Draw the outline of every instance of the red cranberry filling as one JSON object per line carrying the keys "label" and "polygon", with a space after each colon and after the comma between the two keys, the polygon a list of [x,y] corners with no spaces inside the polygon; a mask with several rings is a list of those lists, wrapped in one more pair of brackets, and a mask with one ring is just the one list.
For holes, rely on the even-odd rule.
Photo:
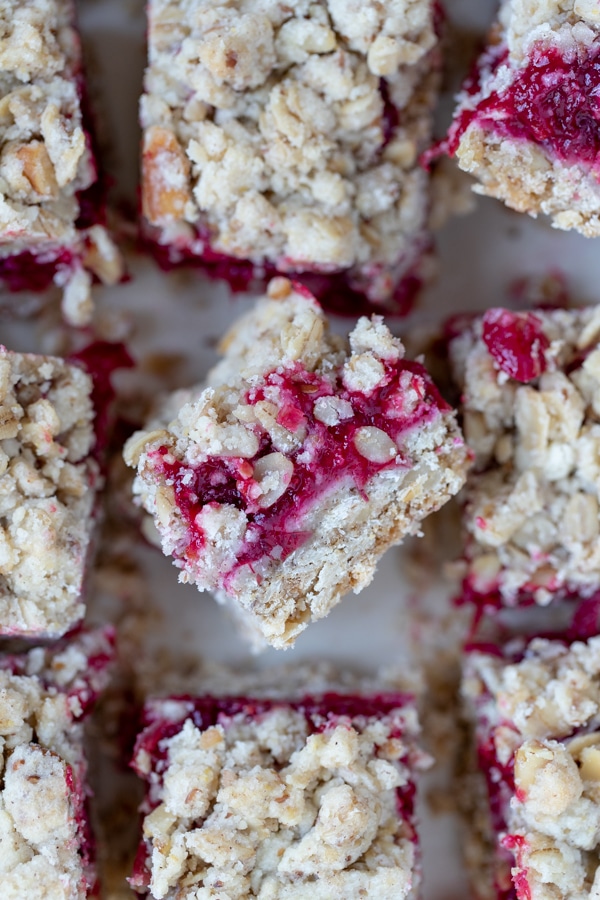
{"label": "red cranberry filling", "polygon": [[[494,730],[488,727],[480,734],[478,728],[478,745],[477,749],[478,767],[486,779],[491,824],[497,836],[506,832],[508,813],[510,806],[511,797],[515,795],[514,774],[514,758],[504,765],[497,758],[494,740]],[[513,848],[506,842],[497,842],[494,854],[499,868],[504,869],[504,863],[509,862],[506,867],[508,871],[514,862]],[[515,883],[503,884],[504,878],[496,881],[495,888],[497,900],[516,900]],[[509,859],[505,860],[508,851]],[[510,722],[504,724],[510,727]]]}
{"label": "red cranberry filling", "polygon": [[529,382],[540,376],[546,369],[546,352],[549,348],[549,342],[542,329],[541,321],[532,312],[516,313],[501,309],[489,309],[483,317],[483,340],[488,350],[501,370],[514,379],[523,383]]}
{"label": "red cranberry filling", "polygon": [[97,878],[94,870],[95,854],[95,842],[90,819],[85,786],[85,773],[82,766],[78,766],[76,771],[72,766],[66,765],[66,784],[76,826],[78,842],[77,852],[80,857],[83,870],[82,882],[81,887],[87,891],[92,891],[92,897],[97,884]]}
{"label": "red cranberry filling", "polygon": [[[367,426],[378,428],[398,444],[406,432],[430,420],[447,406],[421,365],[403,361],[388,366],[383,380],[370,396],[343,388],[297,364],[284,372],[272,372],[264,378],[264,385],[250,391],[245,400],[251,405],[263,400],[276,388],[278,394],[278,424],[296,433],[303,431],[305,436],[299,449],[287,455],[293,464],[291,479],[281,497],[264,510],[255,499],[257,484],[253,477],[253,462],[275,451],[269,434],[261,433],[259,454],[252,462],[236,457],[215,457],[196,467],[191,467],[174,458],[166,445],[155,452],[154,467],[174,489],[177,506],[188,525],[190,539],[184,555],[193,559],[201,553],[206,539],[195,518],[207,504],[229,504],[245,512],[248,524],[245,543],[238,557],[236,568],[253,563],[266,556],[283,559],[304,543],[310,535],[302,528],[302,515],[343,480],[351,480],[362,493],[371,477],[384,469],[397,466],[411,467],[411,460],[403,458],[401,452],[388,462],[374,462],[359,453],[354,440],[359,428]],[[335,396],[352,405],[353,416],[334,425],[326,425],[315,417],[315,400]],[[407,400],[409,390],[413,400]]]}
{"label": "red cranberry filling", "polygon": [[91,398],[95,413],[94,429],[96,438],[95,454],[101,456],[109,443],[111,430],[110,425],[111,411],[116,392],[112,384],[112,377],[114,372],[120,369],[133,368],[136,364],[123,343],[103,341],[98,340],[93,342],[69,357],[69,361],[78,363],[86,370],[91,377],[93,382],[92,394]]}
{"label": "red cranberry filling", "polygon": [[319,301],[323,307],[342,316],[355,317],[384,309],[388,315],[406,316],[413,308],[417,296],[422,287],[422,280],[418,272],[422,255],[430,246],[424,241],[414,264],[400,279],[389,298],[380,303],[370,300],[367,295],[368,284],[358,286],[350,282],[347,272],[329,273],[299,272],[288,269],[282,273],[275,265],[265,262],[258,264],[219,253],[210,246],[210,238],[203,232],[190,244],[163,245],[147,237],[143,243],[164,272],[180,266],[191,266],[200,268],[211,278],[226,281],[234,293],[264,290],[271,278],[282,274],[304,285]]}
{"label": "red cranberry filling", "polygon": [[[590,166],[600,166],[600,50],[595,46],[585,55],[583,51],[564,57],[557,48],[538,46],[534,49],[525,67],[517,72],[511,85],[501,93],[495,92],[481,101],[474,110],[464,110],[451,128],[448,139],[440,150],[454,155],[463,134],[473,122],[502,136],[536,143],[548,153],[566,162],[581,162]],[[489,62],[493,62],[491,72],[506,60],[506,51],[484,54],[485,65],[481,66],[477,78],[471,77],[465,89],[472,94],[484,70],[489,73]]]}
{"label": "red cranberry filling", "polygon": [[62,270],[72,270],[75,261],[73,253],[69,250],[63,249],[50,253],[46,252],[38,253],[28,250],[0,258],[0,281],[5,288],[12,292],[27,290],[40,293],[48,289],[54,282],[55,275]]}

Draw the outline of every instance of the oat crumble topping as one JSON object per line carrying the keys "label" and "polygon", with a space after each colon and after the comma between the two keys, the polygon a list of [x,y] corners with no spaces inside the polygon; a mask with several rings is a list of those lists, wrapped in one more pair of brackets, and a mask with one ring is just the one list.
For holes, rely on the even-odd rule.
{"label": "oat crumble topping", "polygon": [[543,606],[556,596],[573,593],[588,596],[600,588],[600,469],[598,464],[600,440],[600,408],[597,401],[600,378],[600,315],[595,307],[577,310],[555,310],[521,314],[505,313],[513,323],[537,322],[545,349],[516,340],[515,347],[533,377],[522,383],[502,369],[501,352],[489,341],[487,346],[482,333],[493,310],[450,344],[456,380],[463,394],[465,440],[475,453],[475,471],[466,487],[464,516],[468,585],[476,594],[489,596],[491,602],[512,605],[528,598]]}
{"label": "oat crumble topping", "polygon": [[91,536],[96,493],[100,479],[98,465],[90,455],[95,441],[90,376],[80,368],[56,358],[14,353],[0,347],[0,618],[2,635],[60,636],[82,618],[84,611],[81,593],[88,547]]}
{"label": "oat crumble topping", "polygon": [[[81,104],[81,51],[79,38],[73,26],[75,12],[72,0],[6,0],[0,10],[0,278],[3,260],[31,251],[44,266],[56,258],[55,282],[65,288],[64,311],[71,324],[82,325],[88,321],[91,309],[90,292],[92,274],[108,283],[115,284],[123,274],[121,260],[104,227],[100,223],[80,230],[76,222],[80,214],[79,195],[97,181],[97,171],[83,120]],[[27,286],[26,264],[22,286]]]}
{"label": "oat crumble topping", "polygon": [[155,521],[165,551],[182,570],[180,580],[194,582],[200,590],[217,590],[217,599],[231,601],[252,636],[281,647],[289,646],[312,618],[324,617],[349,589],[359,590],[370,581],[381,553],[408,533],[418,532],[420,520],[461,488],[470,459],[450,410],[441,399],[422,366],[403,360],[404,348],[379,317],[361,318],[347,341],[329,334],[322,310],[306,292],[282,278],[272,281],[269,295],[234,327],[223,343],[225,357],[202,386],[172,395],[146,431],[135,434],[125,447],[125,460],[138,471],[133,492]]}
{"label": "oat crumble topping", "polygon": [[463,694],[476,724],[478,744],[488,746],[497,760],[488,775],[488,784],[504,784],[506,767],[514,771],[513,795],[509,803],[510,787],[498,788],[504,822],[499,840],[515,857],[511,876],[521,895],[527,893],[536,900],[555,900],[594,897],[599,881],[598,852],[600,838],[600,638],[595,637],[586,642],[565,643],[538,638],[529,643],[524,656],[516,661],[476,650],[467,656]]}
{"label": "oat crumble topping", "polygon": [[398,282],[416,262],[426,243],[427,176],[416,161],[430,133],[430,113],[437,79],[434,55],[436,45],[433,6],[428,0],[361,0],[297,0],[288,4],[275,0],[191,0],[184,9],[172,0],[151,0],[149,7],[149,59],[140,113],[144,130],[143,197],[145,218],[155,227],[158,241],[202,256],[206,249],[259,264],[269,262],[282,272],[350,270],[350,283],[378,303],[390,298]]}
{"label": "oat crumble topping", "polygon": [[418,885],[417,849],[410,798],[415,770],[429,764],[415,743],[418,730],[415,708],[405,699],[377,718],[369,715],[338,715],[328,711],[326,702],[307,701],[313,712],[293,706],[247,701],[237,703],[243,711],[228,713],[227,701],[217,701],[216,722],[206,727],[192,711],[195,701],[149,701],[152,722],[169,730],[153,752],[146,749],[153,725],[138,739],[135,768],[149,783],[143,828],[146,859],[132,879],[133,887],[147,891],[158,900],[205,898],[222,889],[234,900],[255,897],[265,900],[294,900],[310,894],[318,899],[371,897],[386,900],[416,896]]}

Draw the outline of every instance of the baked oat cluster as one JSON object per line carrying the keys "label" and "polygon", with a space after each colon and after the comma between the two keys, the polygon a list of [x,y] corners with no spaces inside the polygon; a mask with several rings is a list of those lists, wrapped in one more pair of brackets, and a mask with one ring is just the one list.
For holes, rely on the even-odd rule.
{"label": "baked oat cluster", "polygon": [[595,896],[600,880],[598,861],[600,831],[600,637],[573,643],[536,638],[519,652],[491,653],[474,648],[467,657],[463,685],[467,714],[472,723],[480,768],[487,781],[487,816],[496,841],[491,868],[481,870],[476,885],[478,896],[513,896],[509,889],[512,880],[517,896],[548,900]]}
{"label": "baked oat cluster", "polygon": [[96,894],[97,885],[91,852],[89,825],[87,818],[86,764],[83,748],[83,720],[107,679],[107,666],[112,656],[112,636],[110,631],[85,633],[52,649],[37,648],[21,656],[0,655],[0,762],[2,770],[2,786],[0,792],[0,834],[2,869],[2,897],[11,900],[40,897],[82,900]]}
{"label": "baked oat cluster", "polygon": [[113,285],[122,277],[122,262],[104,227],[102,210],[93,207],[96,202],[89,191],[98,178],[83,111],[80,41],[73,25],[75,12],[72,0],[6,0],[0,7],[0,265],[0,282],[12,289],[26,288],[43,289],[54,283],[64,288],[63,310],[67,319],[74,325],[86,324],[91,315],[91,285],[93,276]]}
{"label": "baked oat cluster", "polygon": [[292,900],[307,897],[388,900],[417,896],[419,883],[418,849],[413,817],[414,777],[430,761],[417,746],[418,724],[412,697],[392,693],[359,698],[332,694],[286,702],[233,698],[166,699],[147,702],[146,727],[138,739],[134,762],[137,773],[149,783],[143,813],[143,839],[131,887],[158,900],[190,900],[224,893],[233,900],[249,898]]}
{"label": "baked oat cluster", "polygon": [[322,309],[305,290],[281,278],[271,282],[269,295],[235,325],[223,344],[225,358],[207,377],[207,386],[173,394],[146,431],[136,433],[125,447],[125,460],[138,469],[133,492],[155,521],[164,550],[181,570],[180,580],[195,583],[200,590],[214,590],[219,601],[230,603],[252,638],[283,648],[290,645],[311,620],[325,616],[349,589],[359,590],[370,582],[382,552],[408,534],[419,532],[419,522],[462,487],[470,458],[451,412],[421,364],[405,361],[403,344],[392,336],[380,317],[361,318],[347,341],[329,334]]}
{"label": "baked oat cluster", "polygon": [[518,313],[500,309],[489,310],[449,344],[456,380],[462,392],[465,438],[475,455],[475,469],[466,486],[463,521],[466,534],[465,594],[489,606],[533,602],[544,605],[556,597],[592,595],[600,586],[600,408],[598,401],[600,382],[600,315],[596,306],[578,310],[557,309]]}
{"label": "baked oat cluster", "polygon": [[600,236],[600,128],[595,97],[600,86],[600,14],[596,0],[545,0],[533,3],[528,0],[502,0],[498,21],[490,33],[489,44],[463,89],[444,150],[456,156],[459,166],[478,180],[474,191],[501,199],[512,208],[535,216],[540,213],[550,216],[555,227],[566,230],[574,228],[590,238]]}
{"label": "baked oat cluster", "polygon": [[296,0],[292,3],[248,0],[192,0],[183,8],[172,0],[149,0],[149,59],[141,108],[143,130],[143,210],[153,239],[163,247],[163,258],[171,263],[201,257],[209,267],[229,258],[250,262],[260,271],[346,273],[348,286],[375,304],[390,304],[403,277],[412,274],[427,244],[428,178],[416,161],[430,134],[430,116],[437,80],[434,4],[426,0],[387,4],[368,0]]}
{"label": "baked oat cluster", "polygon": [[91,377],[80,367],[57,358],[16,353],[0,348],[0,634],[45,637],[58,637],[74,626],[83,616],[82,587],[93,524],[96,494],[100,479],[98,464],[91,454],[95,443]]}

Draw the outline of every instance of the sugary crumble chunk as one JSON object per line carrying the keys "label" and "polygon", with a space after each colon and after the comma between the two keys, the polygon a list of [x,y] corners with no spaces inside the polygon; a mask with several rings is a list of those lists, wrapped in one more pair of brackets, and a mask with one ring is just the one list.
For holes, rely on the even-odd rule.
{"label": "sugary crumble chunk", "polygon": [[521,313],[505,310],[490,310],[450,344],[456,379],[463,396],[465,438],[475,454],[475,472],[466,487],[464,517],[466,535],[467,593],[490,605],[511,605],[532,600],[541,605],[570,594],[589,596],[600,588],[600,471],[599,467],[600,413],[598,390],[600,375],[600,317],[595,307],[577,310],[539,310]]}
{"label": "sugary crumble chunk", "polygon": [[600,708],[600,637],[570,644],[538,638],[525,645],[494,654],[475,648],[467,655],[463,686],[467,712],[473,728],[480,769],[487,782],[488,817],[495,836],[491,870],[497,885],[506,884],[511,875],[517,896],[559,900],[593,896],[600,879],[597,854],[600,844],[600,735],[598,728]]}
{"label": "sugary crumble chunk", "polygon": [[461,488],[470,459],[452,413],[421,364],[405,361],[403,344],[392,336],[380,317],[360,319],[348,342],[329,334],[322,310],[306,290],[279,280],[269,290],[281,299],[266,297],[225,336],[224,358],[208,376],[207,384],[169,397],[146,431],[135,434],[125,447],[126,462],[138,470],[133,489],[139,503],[153,516],[165,551],[181,570],[180,580],[195,583],[200,590],[214,590],[221,601],[230,601],[254,634],[278,647],[289,646],[312,619],[324,617],[349,589],[357,591],[369,582],[382,553],[406,534],[417,532],[421,520]]}
{"label": "sugary crumble chunk", "polygon": [[415,772],[429,763],[417,746],[418,724],[412,696],[388,693],[370,697],[329,694],[290,701],[202,697],[195,700],[150,700],[146,707],[146,727],[137,740],[133,765],[149,785],[143,809],[143,838],[131,884],[134,889],[158,900],[191,900],[213,896],[218,890],[237,900],[254,897],[293,900],[310,895],[323,900],[333,897],[397,900],[418,895],[419,873],[413,803]]}
{"label": "sugary crumble chunk", "polygon": [[426,173],[416,162],[429,135],[431,109],[437,82],[434,4],[427,0],[393,2],[318,0],[307,2],[191,0],[184,9],[172,0],[151,0],[149,7],[149,58],[141,107],[143,130],[143,206],[148,232],[171,264],[198,256],[224,274],[224,257],[283,272],[348,273],[348,285],[378,305],[391,301],[400,282],[415,268],[427,244],[428,187]]}
{"label": "sugary crumble chunk", "polygon": [[10,289],[30,288],[43,289],[53,282],[64,288],[64,313],[70,324],[86,325],[91,313],[90,287],[93,274],[109,285],[121,280],[122,261],[103,224],[104,213],[90,193],[98,176],[82,110],[80,41],[74,26],[75,9],[72,0],[5,0],[0,9],[0,161],[0,280]]}
{"label": "sugary crumble chunk", "polygon": [[88,374],[79,367],[56,358],[14,353],[0,347],[0,635],[61,636],[83,617],[82,587],[95,510],[95,499],[100,477],[98,465],[91,454],[95,444],[94,415],[91,399],[92,383]]}
{"label": "sugary crumble chunk", "polygon": [[0,792],[0,870],[2,874],[2,896],[8,899],[43,896],[65,900],[81,900],[96,895],[96,879],[91,852],[90,832],[86,809],[86,765],[83,748],[83,720],[106,681],[107,666],[112,656],[112,637],[110,631],[83,634],[71,642],[57,645],[52,649],[37,648],[21,656],[0,655],[0,764],[2,771],[2,788]]}
{"label": "sugary crumble chunk", "polygon": [[502,0],[498,21],[491,31],[490,45],[479,59],[476,70],[466,81],[444,149],[457,158],[459,166],[477,178],[476,192],[499,198],[512,208],[535,216],[541,212],[551,217],[553,226],[565,230],[574,229],[589,237],[600,236],[600,124],[597,113],[596,97],[600,84],[600,13],[596,0],[545,0],[539,4],[526,0]]}

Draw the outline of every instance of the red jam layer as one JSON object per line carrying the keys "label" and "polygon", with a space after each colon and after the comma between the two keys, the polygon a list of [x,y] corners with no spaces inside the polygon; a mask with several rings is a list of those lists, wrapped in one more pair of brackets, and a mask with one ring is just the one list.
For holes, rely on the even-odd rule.
{"label": "red jam layer", "polygon": [[[281,701],[243,697],[218,698],[208,695],[197,698],[187,696],[149,701],[144,708],[144,728],[138,737],[135,746],[132,767],[140,777],[154,784],[164,770],[167,759],[167,741],[180,732],[188,718],[201,731],[218,724],[226,728],[228,721],[235,717],[242,717],[251,724],[272,710],[283,708],[302,712],[305,716],[310,735],[334,728],[341,718],[361,729],[367,719],[380,719],[414,704],[414,697],[409,694],[388,692],[366,696],[344,695],[333,692],[316,696],[307,696],[291,701]],[[415,783],[411,780],[404,786],[396,789],[398,817],[405,825],[404,835],[409,828],[413,842],[418,842],[414,819],[416,790]],[[145,891],[151,881],[147,864],[151,848],[142,840],[137,852],[130,884],[134,890]],[[135,759],[141,752],[150,762],[150,775],[136,768]],[[183,712],[175,718],[164,717],[168,707],[181,706]],[[390,738],[402,739],[403,733],[400,728],[390,733]],[[149,813],[153,805],[147,796],[143,809]],[[403,761],[410,765],[409,751]]]}
{"label": "red jam layer", "polygon": [[[483,729],[477,728],[477,757],[478,769],[485,777],[487,789],[491,826],[496,836],[497,842],[494,848],[494,872],[497,877],[503,872],[509,873],[514,861],[513,852],[498,839],[501,834],[506,834],[507,826],[507,814],[510,808],[511,798],[515,796],[514,773],[514,757],[505,764],[500,763],[496,755],[494,739],[494,730],[485,725]],[[518,900],[513,881],[504,884],[504,878],[497,879],[494,886],[497,900]],[[511,727],[511,722],[503,722],[506,727]]]}
{"label": "red jam layer", "polygon": [[541,320],[531,312],[518,313],[503,309],[494,308],[487,311],[483,318],[483,340],[489,352],[501,370],[510,377],[522,383],[527,383],[539,377],[547,369],[546,354],[551,344],[543,331]]}
{"label": "red jam layer", "polygon": [[[447,139],[437,151],[454,155],[467,128],[474,123],[503,137],[532,142],[543,148],[548,155],[565,162],[578,162],[593,168],[600,166],[600,47],[596,46],[587,53],[583,50],[565,57],[557,48],[537,45],[533,50],[525,67],[517,70],[509,87],[501,93],[495,92],[481,101],[474,109],[463,110],[451,128]],[[500,48],[484,55],[476,77],[471,77],[465,88],[468,94],[475,94],[483,73],[486,77],[507,59],[506,48]]]}
{"label": "red jam layer", "polygon": [[167,272],[181,266],[200,268],[210,279],[226,281],[233,293],[254,292],[263,292],[270,280],[279,275],[292,278],[305,286],[324,308],[341,316],[354,317],[384,311],[387,315],[406,316],[412,311],[419,293],[423,286],[422,278],[418,273],[422,255],[429,249],[429,245],[422,247],[413,266],[402,276],[390,297],[380,303],[370,300],[365,291],[350,283],[347,272],[326,273],[286,270],[281,270],[269,263],[258,264],[219,253],[213,250],[206,235],[199,234],[194,242],[164,245],[149,236],[141,240],[142,245],[153,257],[162,270]]}
{"label": "red jam layer", "polygon": [[77,363],[86,370],[92,379],[93,385],[91,398],[95,414],[94,429],[96,438],[95,451],[96,456],[102,456],[110,443],[111,433],[111,412],[116,393],[112,383],[112,377],[115,371],[135,367],[135,362],[124,344],[120,342],[98,341],[93,342],[69,357],[67,361]]}
{"label": "red jam layer", "polygon": [[[222,717],[229,718],[242,715],[250,721],[256,720],[274,709],[284,708],[304,712],[311,733],[317,733],[327,729],[332,720],[346,717],[351,719],[366,718],[381,718],[415,703],[412,694],[397,692],[384,692],[365,696],[340,694],[335,691],[317,695],[307,695],[295,700],[275,700],[264,698],[259,699],[236,696],[220,698],[208,694],[200,697],[180,696],[168,699],[149,700],[144,709],[143,730],[136,741],[134,758],[141,750],[151,758],[154,768],[165,759],[165,751],[159,745],[179,732],[187,719],[191,719],[197,728],[204,730],[219,723]],[[165,704],[183,708],[181,714],[174,718],[165,718]]]}
{"label": "red jam layer", "polygon": [[[302,431],[306,435],[299,449],[287,455],[293,464],[293,475],[283,495],[270,507],[262,510],[252,496],[256,488],[251,461],[235,457],[215,457],[193,469],[174,458],[166,445],[155,452],[153,467],[174,491],[177,507],[189,528],[190,538],[184,556],[194,559],[201,555],[205,540],[203,532],[195,518],[207,504],[229,504],[245,512],[248,522],[245,544],[238,557],[236,569],[268,556],[283,560],[311,537],[302,527],[302,515],[343,480],[351,480],[361,492],[373,476],[382,470],[397,466],[411,468],[412,460],[403,458],[399,449],[397,459],[382,463],[370,462],[357,451],[353,439],[358,429],[365,426],[376,426],[397,442],[409,431],[422,425],[449,408],[420,364],[402,361],[388,366],[383,382],[371,396],[347,390],[297,364],[281,373],[276,371],[265,376],[262,386],[249,392],[245,400],[252,405],[267,398],[271,387],[279,390],[279,424],[295,433]],[[333,395],[352,404],[353,418],[329,427],[314,417],[315,400]],[[268,433],[263,433],[259,452],[252,462],[275,451]],[[407,390],[412,388],[419,397],[413,408],[405,409]]]}
{"label": "red jam layer", "polygon": [[0,282],[2,286],[12,292],[25,290],[41,293],[53,285],[56,274],[64,270],[71,271],[75,264],[75,255],[69,250],[62,248],[51,253],[26,250],[16,254],[0,258]]}

